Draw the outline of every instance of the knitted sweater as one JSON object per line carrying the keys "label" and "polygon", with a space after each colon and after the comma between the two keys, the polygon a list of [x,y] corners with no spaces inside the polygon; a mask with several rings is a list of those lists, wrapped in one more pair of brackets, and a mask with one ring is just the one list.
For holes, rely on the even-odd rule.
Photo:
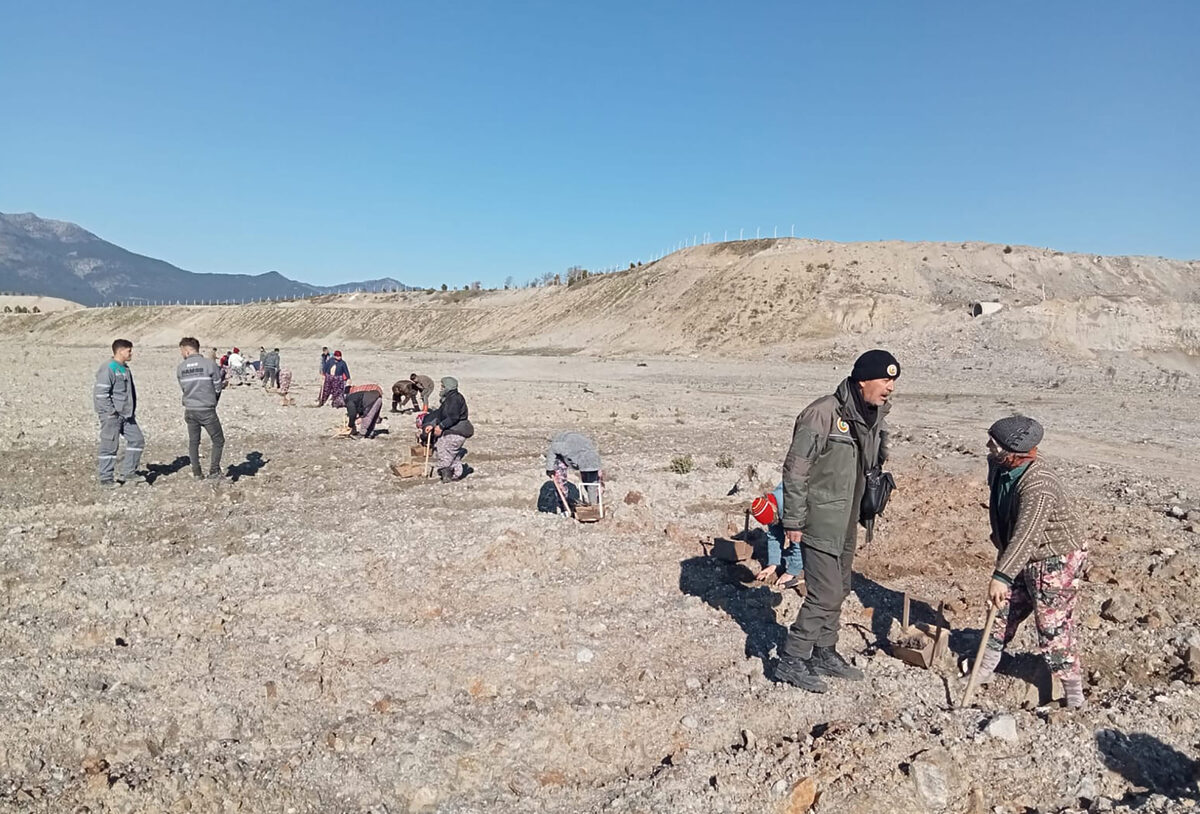
{"label": "knitted sweater", "polygon": [[1011,584],[1030,562],[1039,562],[1054,556],[1062,556],[1086,546],[1081,522],[1057,474],[1040,458],[1035,458],[1017,478],[1014,489],[1001,490],[1001,481],[1005,473],[995,473],[991,480],[990,516],[993,542],[999,550],[993,578]]}

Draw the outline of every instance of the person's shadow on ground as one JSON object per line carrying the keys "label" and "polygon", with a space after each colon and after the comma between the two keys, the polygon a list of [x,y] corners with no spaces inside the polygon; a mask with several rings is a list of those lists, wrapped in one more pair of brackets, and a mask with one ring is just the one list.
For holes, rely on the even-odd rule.
{"label": "person's shadow on ground", "polygon": [[162,464],[154,463],[148,465],[146,479],[147,483],[152,484],[157,481],[160,477],[167,477],[190,465],[190,457],[185,455],[178,457],[169,464]]}
{"label": "person's shadow on ground", "polygon": [[726,613],[739,625],[746,636],[745,656],[761,659],[765,666],[768,662],[770,651],[781,644],[787,630],[776,622],[774,609],[781,601],[781,597],[766,586],[743,587],[740,583],[744,579],[753,579],[753,574],[740,564],[730,564],[713,557],[697,556],[682,561],[679,584],[682,593],[698,597],[707,604]]}
{"label": "person's shadow on ground", "polygon": [[[851,589],[863,607],[871,610],[870,621],[870,633],[875,641],[869,643],[875,648],[890,652],[889,636],[893,621],[902,619],[903,607],[903,593],[886,587],[857,571],[853,571],[851,582]],[[925,604],[913,602],[910,609],[910,622],[934,621],[935,614],[930,610],[928,620],[921,614]]]}
{"label": "person's shadow on ground", "polygon": [[252,477],[269,462],[269,459],[265,459],[261,452],[253,451],[247,454],[246,460],[230,467],[228,473],[231,480],[235,482],[244,477]]}
{"label": "person's shadow on ground", "polygon": [[1200,763],[1155,737],[1145,733],[1127,734],[1111,728],[1096,732],[1096,743],[1106,766],[1121,775],[1134,786],[1146,792],[1130,790],[1119,803],[1134,808],[1140,807],[1151,794],[1160,794],[1175,800],[1199,800]]}
{"label": "person's shadow on ground", "polygon": [[[903,618],[904,593],[887,587],[856,571],[852,574],[852,590],[865,608],[871,609],[871,634],[874,638],[874,646],[887,652],[891,650],[889,638],[893,622],[900,622]],[[947,612],[947,621],[950,634],[949,647],[951,652],[960,657],[973,657],[978,647],[983,628],[955,628],[949,624],[952,620]],[[910,623],[937,626],[937,602],[932,599],[910,597]]]}

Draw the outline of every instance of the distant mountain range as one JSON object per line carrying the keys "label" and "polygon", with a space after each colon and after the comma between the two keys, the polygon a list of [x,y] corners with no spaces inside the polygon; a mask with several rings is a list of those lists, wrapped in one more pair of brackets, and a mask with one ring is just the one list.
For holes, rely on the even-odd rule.
{"label": "distant mountain range", "polygon": [[158,259],[136,254],[100,238],[73,223],[44,219],[32,214],[0,214],[0,292],[58,297],[91,306],[114,302],[125,303],[204,300],[243,301],[305,297],[359,290],[411,290],[407,285],[390,278],[346,283],[334,286],[317,286],[289,279],[275,271],[255,275],[190,272]]}

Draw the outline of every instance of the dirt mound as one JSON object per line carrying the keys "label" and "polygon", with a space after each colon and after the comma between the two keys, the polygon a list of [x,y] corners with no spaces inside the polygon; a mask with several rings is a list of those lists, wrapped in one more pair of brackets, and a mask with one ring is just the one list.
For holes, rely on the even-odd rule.
{"label": "dirt mound", "polygon": [[[1200,263],[1141,257],[1100,257],[994,244],[884,243],[841,244],[799,239],[772,239],[716,244],[686,249],[647,266],[588,279],[575,284],[533,290],[346,295],[278,304],[228,307],[115,308],[0,321],[0,332],[71,344],[104,344],[117,334],[128,334],[146,344],[171,344],[183,332],[196,334],[206,343],[277,343],[302,337],[316,342],[452,351],[562,352],[595,355],[629,354],[833,358],[870,343],[944,358],[986,350],[1022,349],[1044,354],[1106,358],[1119,353],[1174,360],[1173,364],[1191,370],[1200,354]],[[1000,312],[973,319],[969,307],[980,301],[1001,303]]]}

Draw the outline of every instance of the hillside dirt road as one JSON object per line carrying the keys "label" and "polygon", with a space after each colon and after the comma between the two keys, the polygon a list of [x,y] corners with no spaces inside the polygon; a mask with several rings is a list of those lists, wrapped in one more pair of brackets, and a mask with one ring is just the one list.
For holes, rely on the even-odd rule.
{"label": "hillside dirt road", "polygon": [[[152,485],[103,491],[95,485],[96,421],[90,403],[92,377],[107,351],[39,344],[0,359],[0,575],[5,609],[0,620],[0,811],[582,812],[804,812],[814,791],[817,812],[1178,811],[1196,807],[1200,720],[1200,553],[1200,439],[1195,378],[1147,383],[1134,377],[1062,376],[1054,363],[905,358],[891,419],[897,492],[871,548],[863,553],[843,619],[842,648],[868,675],[816,697],[763,677],[801,598],[748,584],[749,571],[706,557],[704,543],[739,530],[748,500],[774,484],[798,410],[839,383],[853,357],[817,364],[543,356],[461,356],[345,349],[355,381],[389,385],[412,371],[458,377],[477,430],[466,460],[476,471],[461,483],[400,482],[386,470],[412,443],[410,414],[390,415],[384,435],[370,442],[334,438],[345,412],[316,408],[316,348],[284,347],[283,360],[296,374],[291,407],[256,386],[233,387],[220,401],[233,482],[216,486],[190,477],[172,348],[136,348],[133,362]],[[966,655],[977,642],[993,552],[987,541],[984,434],[991,421],[1016,410],[1036,416],[1048,427],[1044,448],[1082,502],[1092,544],[1092,569],[1080,609],[1089,707],[1078,713],[1022,706],[1037,671],[1034,631],[1027,625],[977,709],[954,709],[962,688],[953,659],[924,672],[888,655],[902,591],[950,603],[953,651]],[[591,434],[604,454],[611,517],[592,527],[534,511],[546,439],[568,427]],[[997,738],[986,727],[1001,713],[1014,716],[1015,735]],[[692,455],[691,473],[667,471],[678,455]]]}

